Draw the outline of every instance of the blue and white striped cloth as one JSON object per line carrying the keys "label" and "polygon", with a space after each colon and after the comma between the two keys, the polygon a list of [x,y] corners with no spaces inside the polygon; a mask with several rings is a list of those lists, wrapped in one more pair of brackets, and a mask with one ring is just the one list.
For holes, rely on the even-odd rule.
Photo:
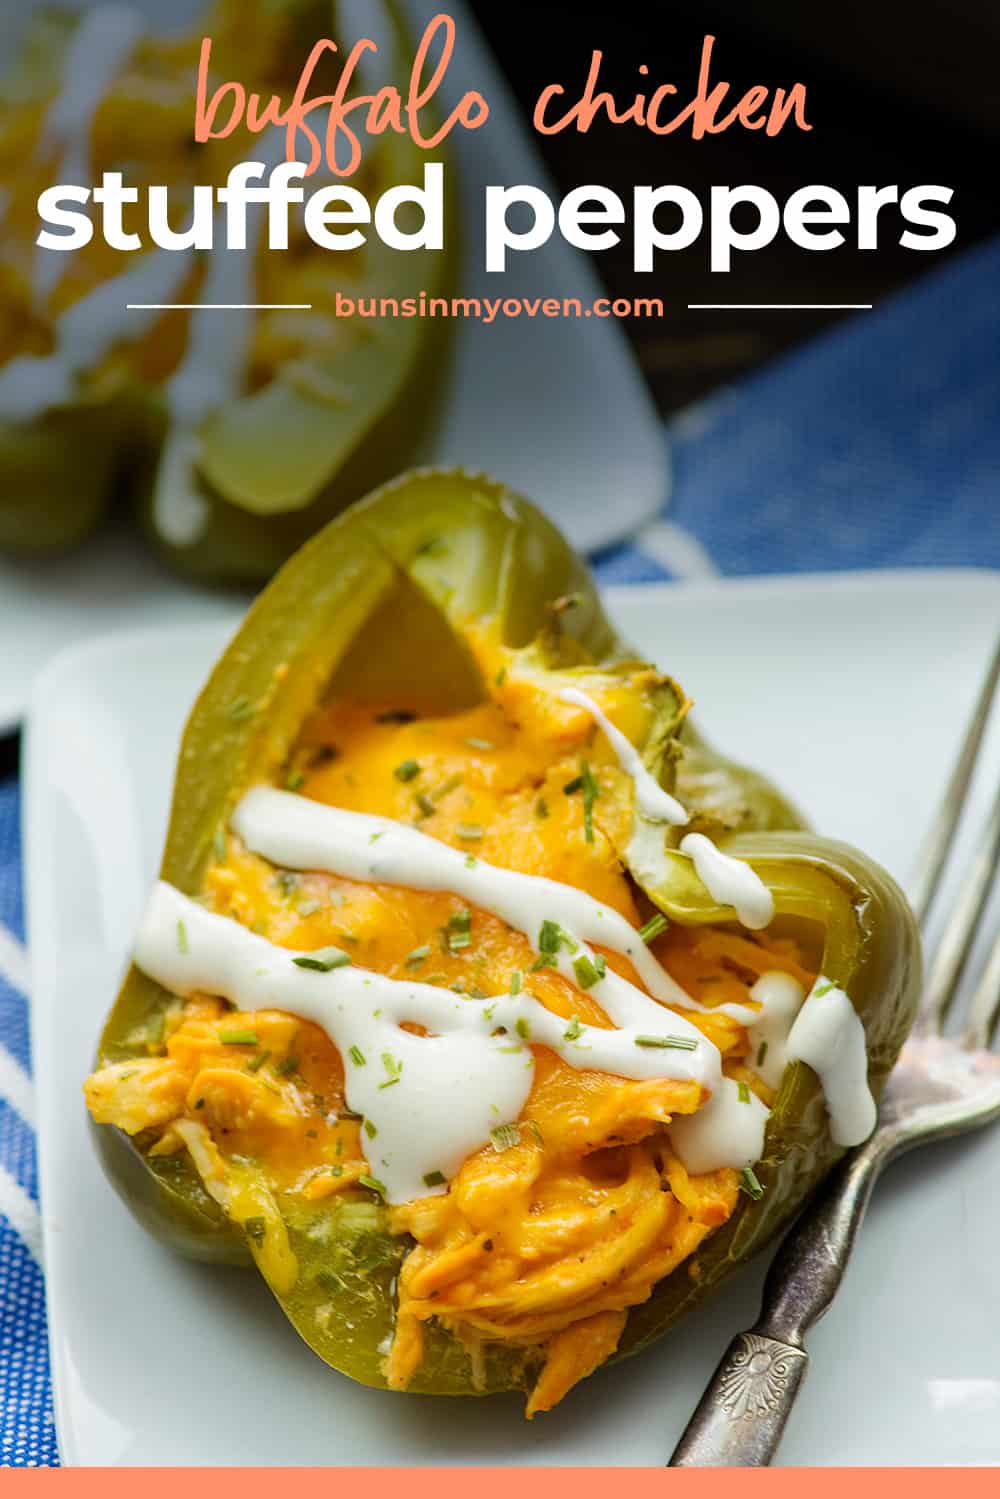
{"label": "blue and white striped cloth", "polygon": [[[629,543],[594,558],[599,579],[605,583],[891,566],[1000,566],[1000,242],[993,242],[955,260],[875,312],[864,314],[675,421],[669,430],[676,477],[669,515]],[[57,1464],[48,1369],[28,1033],[28,966],[25,948],[18,784],[0,782],[0,1467]]]}

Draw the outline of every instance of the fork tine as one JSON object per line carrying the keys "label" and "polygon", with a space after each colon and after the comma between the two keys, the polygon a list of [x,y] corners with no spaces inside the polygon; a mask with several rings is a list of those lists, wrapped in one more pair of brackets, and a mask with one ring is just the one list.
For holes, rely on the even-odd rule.
{"label": "fork tine", "polygon": [[971,1004],[967,1023],[962,1036],[962,1044],[969,1049],[976,1050],[989,1046],[1000,1015],[1000,931],[993,944],[985,969],[975,991]]}
{"label": "fork tine", "polygon": [[956,991],[975,938],[980,919],[988,898],[1000,859],[1000,786],[998,788],[990,815],[944,931],[928,978],[924,1001],[918,1017],[918,1028],[924,1032],[940,1029]]}
{"label": "fork tine", "polygon": [[1000,639],[996,648],[965,734],[964,740],[942,801],[919,855],[916,872],[911,882],[910,901],[920,923],[924,924],[943,872],[956,832],[1000,679]]}

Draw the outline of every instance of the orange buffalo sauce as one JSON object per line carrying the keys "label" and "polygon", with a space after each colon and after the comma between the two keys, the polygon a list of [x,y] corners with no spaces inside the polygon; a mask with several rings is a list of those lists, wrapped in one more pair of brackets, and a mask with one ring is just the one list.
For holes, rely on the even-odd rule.
{"label": "orange buffalo sauce", "polygon": [[[666,1079],[635,1081],[570,1067],[545,1047],[534,1046],[534,1084],[520,1121],[498,1121],[492,1142],[467,1160],[446,1191],[391,1208],[390,1230],[413,1241],[400,1275],[395,1333],[385,1366],[390,1385],[404,1389],[422,1360],[424,1326],[436,1318],[466,1345],[476,1370],[485,1344],[498,1341],[537,1351],[541,1368],[527,1414],[550,1408],[616,1349],[629,1308],[643,1302],[734,1211],[740,1179],[730,1168],[691,1177],[669,1147],[669,1120],[696,1111],[708,1097],[698,1083]],[[573,884],[618,910],[638,927],[648,913],[614,850],[627,809],[619,769],[589,724],[514,726],[509,705],[491,704],[435,720],[342,703],[317,714],[301,738],[288,773],[288,788],[327,804],[398,819],[490,863]],[[370,1180],[364,1127],[344,1111],[343,1066],[332,1041],[318,1027],[277,1012],[236,1013],[207,997],[175,1007],[159,1055],[105,1067],[87,1082],[87,1100],[95,1117],[135,1133],[151,1131],[153,1154],[189,1150],[207,1188],[235,1216],[234,1201],[276,1226],[262,1268],[274,1284],[294,1284],[295,1268],[280,1221],[283,1194],[319,1201]],[[534,952],[527,938],[487,912],[475,912],[475,943],[451,944],[446,936],[463,903],[449,894],[354,883],[331,875],[277,871],[230,836],[205,878],[209,906],[290,949],[344,948],[365,969],[484,995],[504,993],[518,971],[526,991],[570,1023],[610,1024],[595,1000],[551,968],[533,969]],[[670,927],[653,945],[664,968],[703,1003],[744,1002],[761,973],[782,968],[811,985],[793,942],[724,929]],[[728,1015],[687,1013],[722,1053],[724,1070],[772,1103],[772,1094],[748,1065],[748,1033]],[[586,815],[578,784],[583,753],[597,793]],[[628,960],[606,951],[607,963],[638,984]]]}

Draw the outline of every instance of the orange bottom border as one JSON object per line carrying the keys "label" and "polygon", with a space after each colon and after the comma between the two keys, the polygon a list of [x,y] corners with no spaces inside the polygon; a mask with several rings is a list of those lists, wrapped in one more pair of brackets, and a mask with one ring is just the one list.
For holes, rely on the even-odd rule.
{"label": "orange bottom border", "polygon": [[406,1476],[408,1499],[511,1499],[512,1485],[519,1499],[551,1499],[560,1491],[573,1499],[606,1499],[619,1474],[628,1499],[664,1499],[665,1493],[709,1499],[733,1499],[733,1493],[774,1496],[779,1499],[844,1499],[845,1480],[851,1484],[851,1499],[886,1499],[886,1484],[898,1483],[908,1499],[941,1499],[943,1478],[947,1475],[949,1498],[996,1499],[998,1492],[997,1468],[782,1468],[768,1469],[530,1468],[399,1468],[208,1468],[6,1470],[0,1482],[3,1495],[13,1494],[15,1480],[36,1493],[41,1487],[83,1499],[137,1499],[177,1499],[178,1483],[183,1483],[185,1499],[203,1495],[216,1499],[252,1499],[256,1492],[273,1499],[284,1479],[295,1485],[297,1499],[308,1496],[315,1481],[317,1499],[341,1492],[369,1499],[399,1499],[401,1477]]}

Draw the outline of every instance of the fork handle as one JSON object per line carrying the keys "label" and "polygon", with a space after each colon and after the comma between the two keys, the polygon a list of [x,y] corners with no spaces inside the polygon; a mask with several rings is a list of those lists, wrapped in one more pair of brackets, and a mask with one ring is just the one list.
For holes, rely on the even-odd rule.
{"label": "fork handle", "polygon": [[848,1157],[782,1243],[765,1280],[760,1318],[751,1330],[737,1335],[728,1347],[671,1458],[669,1466],[765,1466],[773,1460],[807,1368],[808,1356],[803,1345],[806,1332],[828,1309],[841,1282],[876,1180],[887,1158],[883,1142],[876,1137]]}

